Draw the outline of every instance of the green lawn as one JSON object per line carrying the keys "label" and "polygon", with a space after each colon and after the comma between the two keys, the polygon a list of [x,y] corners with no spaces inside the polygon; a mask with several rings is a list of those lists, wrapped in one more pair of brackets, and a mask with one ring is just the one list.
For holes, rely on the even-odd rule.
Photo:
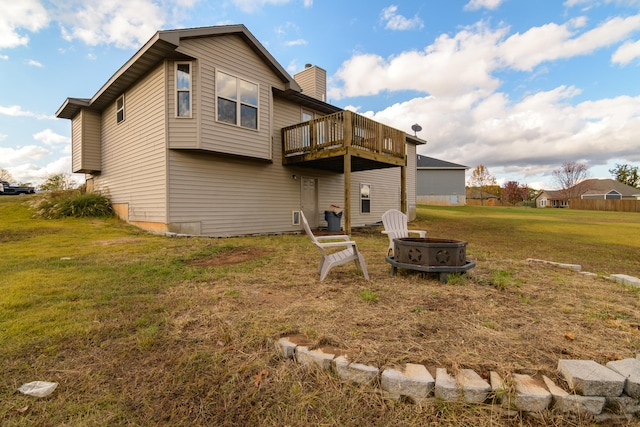
{"label": "green lawn", "polygon": [[[370,387],[345,384],[330,373],[309,371],[277,356],[273,341],[288,333],[299,333],[317,341],[347,348],[363,362],[385,366],[408,362],[485,370],[539,372],[552,376],[557,357],[586,357],[604,361],[640,352],[638,292],[602,279],[586,278],[572,272],[526,263],[528,257],[580,265],[600,275],[619,273],[640,277],[640,214],[541,209],[420,206],[412,228],[428,230],[428,236],[468,240],[467,254],[479,264],[469,275],[445,285],[417,274],[403,273],[392,279],[384,256],[388,242],[379,229],[357,230],[353,235],[366,258],[372,280],[367,282],[349,265],[335,269],[323,283],[317,281],[318,253],[305,235],[267,236],[223,239],[170,237],[148,234],[115,219],[38,220],[24,203],[29,197],[0,197],[0,426],[299,425],[568,425],[583,425],[578,421],[556,416],[537,421],[525,417],[505,418],[488,405],[480,407],[439,403],[423,407],[384,400]],[[36,399],[15,392],[21,384],[37,380],[59,382],[59,388],[48,398]],[[249,250],[254,255],[243,261],[216,263],[231,255],[240,256]],[[268,370],[258,387],[255,375]],[[577,337],[569,343],[563,336],[568,332]]]}

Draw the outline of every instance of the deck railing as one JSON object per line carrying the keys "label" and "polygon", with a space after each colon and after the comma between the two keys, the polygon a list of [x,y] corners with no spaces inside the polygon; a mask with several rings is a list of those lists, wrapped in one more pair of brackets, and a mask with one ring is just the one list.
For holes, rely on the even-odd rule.
{"label": "deck railing", "polygon": [[283,147],[283,156],[288,157],[316,153],[320,151],[334,148],[353,147],[366,151],[404,159],[406,153],[405,149],[406,137],[405,133],[350,111],[343,111],[287,127],[282,129]]}

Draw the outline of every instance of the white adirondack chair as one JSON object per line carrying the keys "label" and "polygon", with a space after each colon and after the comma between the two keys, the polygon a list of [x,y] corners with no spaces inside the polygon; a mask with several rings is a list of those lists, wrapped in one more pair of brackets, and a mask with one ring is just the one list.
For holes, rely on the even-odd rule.
{"label": "white adirondack chair", "polygon": [[[318,271],[320,275],[320,281],[324,280],[332,268],[349,262],[354,261],[358,269],[362,270],[365,279],[369,281],[369,277],[364,258],[357,248],[356,242],[351,240],[348,235],[314,236],[304,215],[301,210],[300,214],[306,233],[322,253],[322,258],[320,261]],[[332,253],[331,249],[344,247],[346,248]]]}
{"label": "white adirondack chair", "polygon": [[382,216],[383,225],[385,229],[381,233],[388,235],[389,239],[388,256],[393,256],[394,244],[394,240],[396,239],[409,237],[410,233],[416,234],[421,238],[426,237],[426,231],[420,230],[408,230],[408,219],[406,215],[400,211],[395,209],[392,209],[385,212]]}

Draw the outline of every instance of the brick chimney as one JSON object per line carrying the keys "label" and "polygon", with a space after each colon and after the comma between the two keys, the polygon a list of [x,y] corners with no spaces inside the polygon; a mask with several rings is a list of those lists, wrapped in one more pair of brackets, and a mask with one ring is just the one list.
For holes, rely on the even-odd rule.
{"label": "brick chimney", "polygon": [[326,102],[326,70],[311,64],[306,64],[305,69],[294,75],[294,80],[299,84],[302,89],[302,93],[306,95],[317,99]]}

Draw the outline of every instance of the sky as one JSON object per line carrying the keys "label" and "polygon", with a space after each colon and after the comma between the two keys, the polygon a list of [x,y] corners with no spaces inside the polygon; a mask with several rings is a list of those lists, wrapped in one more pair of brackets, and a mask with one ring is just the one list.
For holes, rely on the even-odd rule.
{"label": "sky", "polygon": [[[470,167],[467,176],[482,163],[501,185],[510,180],[538,189],[555,189],[552,172],[571,160],[586,164],[591,178],[613,178],[609,170],[620,164],[640,165],[640,0],[358,0],[0,0],[0,167],[9,171],[17,183],[40,184],[53,173],[71,173],[71,122],[54,116],[67,97],[90,98],[158,30],[242,23],[292,76],[310,62],[328,71],[328,103],[362,114],[411,134],[413,123],[422,126],[417,136],[427,141],[417,153]],[[84,176],[72,175],[81,183]]]}

